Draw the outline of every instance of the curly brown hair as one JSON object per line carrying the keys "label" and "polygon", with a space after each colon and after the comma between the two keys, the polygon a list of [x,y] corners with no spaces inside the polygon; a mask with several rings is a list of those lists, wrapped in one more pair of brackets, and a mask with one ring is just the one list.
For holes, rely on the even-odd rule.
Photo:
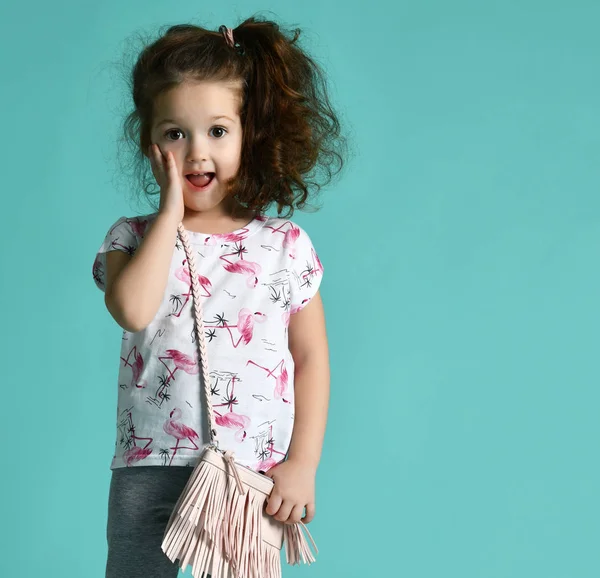
{"label": "curly brown hair", "polygon": [[[279,216],[287,208],[285,218],[292,216],[295,209],[306,209],[309,197],[313,197],[341,171],[348,156],[348,139],[342,134],[340,121],[330,102],[326,77],[321,66],[298,45],[300,28],[288,33],[276,22],[251,16],[232,30],[237,48],[229,47],[222,33],[191,24],[172,25],[154,41],[143,48],[128,76],[128,87],[135,107],[125,117],[122,142],[131,149],[136,180],[150,201],[160,194],[144,152],[149,146],[154,102],[157,96],[187,81],[241,81],[240,116],[243,133],[239,172],[228,184],[228,193],[238,202],[239,207],[262,213],[275,203]],[[119,154],[119,162],[127,156]]]}

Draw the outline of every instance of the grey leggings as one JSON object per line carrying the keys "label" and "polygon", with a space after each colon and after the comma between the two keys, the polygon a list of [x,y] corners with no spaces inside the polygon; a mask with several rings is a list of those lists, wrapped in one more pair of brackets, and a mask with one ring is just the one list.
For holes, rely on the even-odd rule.
{"label": "grey leggings", "polygon": [[194,468],[187,466],[132,466],[112,470],[109,495],[107,530],[108,553],[106,568],[106,578],[178,578],[178,561],[172,563],[161,549],[161,545],[167,523],[177,500]]}

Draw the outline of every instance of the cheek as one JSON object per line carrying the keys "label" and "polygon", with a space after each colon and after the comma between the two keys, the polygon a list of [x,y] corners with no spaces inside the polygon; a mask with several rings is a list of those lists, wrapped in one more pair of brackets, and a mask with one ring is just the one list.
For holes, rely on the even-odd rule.
{"label": "cheek", "polygon": [[240,159],[242,150],[242,144],[241,139],[231,140],[227,149],[227,159],[230,165],[235,165],[239,164]]}
{"label": "cheek", "polygon": [[221,175],[231,176],[235,174],[238,169],[240,161],[240,156],[233,154],[221,158],[217,169]]}
{"label": "cheek", "polygon": [[163,155],[165,162],[167,158],[167,153],[171,153],[177,165],[180,166],[182,165],[180,157],[181,156],[180,152],[176,146],[173,146],[173,143],[164,139],[160,139],[156,141]]}
{"label": "cheek", "polygon": [[241,151],[237,150],[232,160],[232,165],[234,169],[234,173],[239,168],[241,160]]}

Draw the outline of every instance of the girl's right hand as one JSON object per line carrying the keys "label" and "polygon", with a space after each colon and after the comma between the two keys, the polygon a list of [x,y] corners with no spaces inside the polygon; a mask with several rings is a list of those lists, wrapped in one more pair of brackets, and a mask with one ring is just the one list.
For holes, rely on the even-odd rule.
{"label": "girl's right hand", "polygon": [[149,157],[153,174],[160,188],[160,198],[159,213],[167,213],[172,215],[176,218],[178,223],[182,221],[184,215],[185,207],[183,197],[183,187],[177,168],[173,154],[169,150],[165,156],[156,143],[151,143]]}

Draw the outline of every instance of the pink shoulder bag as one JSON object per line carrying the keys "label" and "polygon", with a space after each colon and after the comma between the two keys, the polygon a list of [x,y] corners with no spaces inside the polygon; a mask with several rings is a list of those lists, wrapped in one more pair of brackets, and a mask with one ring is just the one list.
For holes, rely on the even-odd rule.
{"label": "pink shoulder bag", "polygon": [[161,549],[173,563],[179,558],[179,566],[183,571],[191,562],[193,578],[203,578],[208,575],[212,578],[281,578],[280,550],[285,545],[287,564],[311,563],[315,560],[304,534],[304,529],[318,554],[317,546],[304,523],[286,524],[266,513],[265,504],[274,486],[272,479],[234,461],[234,452],[221,450],[218,446],[210,389],[210,382],[199,286],[195,259],[190,247],[187,233],[180,222],[178,230],[187,258],[191,281],[196,336],[209,420],[211,439],[191,474],[174,508],[166,527]]}

